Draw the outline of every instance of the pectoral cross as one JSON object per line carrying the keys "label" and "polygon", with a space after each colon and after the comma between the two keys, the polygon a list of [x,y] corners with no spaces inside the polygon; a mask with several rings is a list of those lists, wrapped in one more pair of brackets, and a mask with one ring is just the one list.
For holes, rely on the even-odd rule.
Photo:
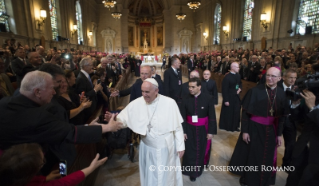
{"label": "pectoral cross", "polygon": [[274,112],[273,108],[272,107],[269,111],[271,114],[272,117]]}
{"label": "pectoral cross", "polygon": [[150,133],[150,129],[153,128],[151,124],[149,123],[147,126],[147,127]]}

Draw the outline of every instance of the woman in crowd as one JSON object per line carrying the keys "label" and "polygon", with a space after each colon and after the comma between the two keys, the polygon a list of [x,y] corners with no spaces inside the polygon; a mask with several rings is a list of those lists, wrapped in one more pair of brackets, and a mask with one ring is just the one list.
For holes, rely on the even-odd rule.
{"label": "woman in crowd", "polygon": [[13,146],[9,149],[4,152],[0,158],[0,180],[1,186],[62,186],[74,186],[80,183],[90,174],[97,168],[103,164],[104,164],[108,157],[99,160],[99,154],[94,158],[89,167],[83,169],[70,174],[62,178],[58,170],[53,171],[47,176],[41,176],[37,174],[46,162],[41,147],[37,144],[33,143],[27,144],[26,143]]}
{"label": "woman in crowd", "polygon": [[74,93],[70,91],[68,83],[70,80],[71,84],[73,83],[73,79],[72,74],[70,79],[67,83],[67,79],[63,79],[60,87],[59,92],[58,102],[68,111],[70,123],[72,123],[76,125],[85,123],[83,114],[80,114],[83,110],[90,107],[92,103],[92,102],[82,97],[82,102],[80,102],[80,98],[76,98],[80,96],[78,96],[74,95]]}

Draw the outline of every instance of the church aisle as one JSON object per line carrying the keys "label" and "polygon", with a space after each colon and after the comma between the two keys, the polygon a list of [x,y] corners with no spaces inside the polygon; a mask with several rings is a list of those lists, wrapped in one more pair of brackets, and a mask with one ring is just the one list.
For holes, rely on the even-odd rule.
{"label": "church aisle", "polygon": [[[239,177],[235,175],[225,171],[214,171],[214,166],[227,166],[229,162],[238,138],[239,132],[229,132],[218,129],[217,134],[212,141],[212,148],[210,160],[210,168],[207,168],[203,173],[201,177],[197,178],[195,182],[190,181],[188,176],[183,176],[183,180],[184,186],[234,186],[239,185]],[[138,151],[135,155],[135,160],[133,164],[128,158],[125,150],[116,150],[112,158],[106,162],[106,164],[101,167],[94,186],[140,186],[138,160]],[[287,173],[283,172],[277,172],[276,186],[281,186],[286,184]],[[277,166],[281,165],[284,152],[284,144],[278,149],[277,160]],[[221,108],[222,97],[219,93],[219,103],[216,109],[216,116],[218,122]],[[163,77],[163,73],[160,69],[156,72]],[[183,82],[187,82],[189,80],[185,77],[183,77]]]}

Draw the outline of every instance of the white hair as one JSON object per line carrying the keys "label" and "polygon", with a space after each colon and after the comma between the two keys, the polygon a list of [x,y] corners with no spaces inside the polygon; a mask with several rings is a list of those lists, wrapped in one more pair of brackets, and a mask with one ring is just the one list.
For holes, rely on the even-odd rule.
{"label": "white hair", "polygon": [[53,79],[53,77],[48,73],[40,71],[34,71],[27,73],[24,77],[21,83],[20,93],[22,94],[26,94],[31,92],[35,89],[38,88],[44,88],[47,83],[48,78],[49,79]]}
{"label": "white hair", "polygon": [[82,60],[80,62],[80,67],[82,70],[84,66],[90,65],[91,61],[91,57],[86,57],[82,58]]}

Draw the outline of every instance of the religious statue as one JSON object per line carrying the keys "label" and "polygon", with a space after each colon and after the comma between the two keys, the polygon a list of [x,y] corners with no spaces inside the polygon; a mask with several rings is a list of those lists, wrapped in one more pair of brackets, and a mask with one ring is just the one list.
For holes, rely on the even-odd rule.
{"label": "religious statue", "polygon": [[144,32],[144,46],[143,44],[144,48],[144,53],[147,53],[148,51],[148,44],[146,39],[147,37],[146,36],[146,32]]}

